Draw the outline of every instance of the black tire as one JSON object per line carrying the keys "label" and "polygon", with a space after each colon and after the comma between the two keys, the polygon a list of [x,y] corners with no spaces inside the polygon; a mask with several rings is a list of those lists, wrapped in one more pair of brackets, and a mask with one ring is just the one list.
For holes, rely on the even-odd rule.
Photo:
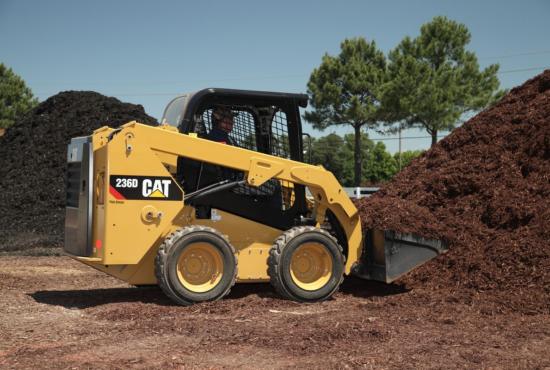
{"label": "black tire", "polygon": [[[228,294],[231,288],[235,283],[237,272],[237,261],[234,248],[219,232],[212,228],[201,226],[191,226],[180,229],[169,235],[159,247],[155,261],[155,273],[158,284],[165,294],[180,305],[189,305],[199,302],[217,300]],[[217,255],[216,259],[221,263],[223,271],[211,276],[217,276],[215,284],[209,289],[208,281],[204,284],[207,290],[197,289],[202,285],[191,285],[184,275],[187,271],[181,266],[188,267],[183,263],[190,260],[185,258],[192,247],[196,249],[197,245],[206,245],[207,251]],[[191,254],[194,259],[191,263],[202,263],[198,273],[208,276],[203,270],[208,264],[203,263],[203,259],[199,260]]]}
{"label": "black tire", "polygon": [[[342,248],[334,237],[324,230],[309,226],[291,228],[280,236],[275,242],[270,251],[268,262],[268,273],[270,277],[271,284],[280,295],[288,299],[301,302],[313,302],[325,300],[331,297],[338,289],[343,280],[345,261]],[[293,259],[296,262],[294,255],[298,248],[307,243],[312,243],[319,246],[315,247],[321,249],[331,261],[330,276],[318,279],[319,283],[324,285],[314,289],[304,289],[304,282],[295,281],[291,272],[291,266]],[[325,283],[322,279],[328,279]]]}

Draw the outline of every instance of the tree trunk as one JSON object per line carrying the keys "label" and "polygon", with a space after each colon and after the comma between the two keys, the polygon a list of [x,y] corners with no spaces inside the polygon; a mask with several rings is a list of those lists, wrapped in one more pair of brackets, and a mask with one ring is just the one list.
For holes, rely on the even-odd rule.
{"label": "tree trunk", "polygon": [[430,134],[431,134],[432,139],[431,143],[431,147],[435,146],[435,145],[437,142],[438,130],[436,129],[434,130],[432,130]]}
{"label": "tree trunk", "polygon": [[360,131],[361,125],[354,125],[355,132],[355,136],[354,157],[354,186],[357,187],[361,185],[361,172],[362,168],[361,163],[362,165],[361,150],[361,133]]}

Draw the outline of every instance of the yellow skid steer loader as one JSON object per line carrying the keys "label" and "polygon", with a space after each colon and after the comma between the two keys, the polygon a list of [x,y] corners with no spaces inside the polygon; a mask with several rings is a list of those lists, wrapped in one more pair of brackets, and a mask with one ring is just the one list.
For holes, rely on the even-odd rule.
{"label": "yellow skid steer loader", "polygon": [[336,292],[345,275],[352,273],[362,278],[390,282],[447,249],[442,242],[383,230],[362,230],[358,211],[332,173],[319,166],[304,163],[300,109],[307,106],[307,95],[223,89],[207,89],[177,97],[168,104],[160,126],[154,127],[131,121],[117,129],[103,127],[86,137],[73,138],[68,146],[67,193],[65,231],[65,249],[73,258],[136,286],[156,284],[177,303],[185,305],[224,297],[236,282],[270,282],[278,293],[286,298],[303,302],[314,302],[329,298]]}

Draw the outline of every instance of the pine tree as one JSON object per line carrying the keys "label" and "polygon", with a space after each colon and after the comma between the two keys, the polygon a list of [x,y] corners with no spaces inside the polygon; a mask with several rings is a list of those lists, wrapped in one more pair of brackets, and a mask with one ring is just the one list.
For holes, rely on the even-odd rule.
{"label": "pine tree", "polygon": [[333,125],[351,125],[354,129],[354,185],[359,186],[361,181],[362,163],[363,159],[361,153],[361,127],[373,127],[378,125],[381,88],[385,80],[386,62],[384,54],[378,49],[374,41],[369,43],[363,38],[345,39],[341,44],[341,53],[337,56],[324,55],[320,66],[313,71],[308,82],[308,92],[313,111],[305,113],[304,118],[313,124],[313,127],[322,130]]}
{"label": "pine tree", "polygon": [[437,141],[438,132],[453,129],[465,113],[480,110],[503,95],[503,91],[498,91],[499,83],[497,76],[499,67],[496,63],[480,71],[476,55],[465,49],[471,39],[470,31],[464,25],[440,16],[422,26],[418,38],[412,39],[407,36],[389,55],[388,71],[389,77],[382,97],[385,120],[389,122],[399,122],[411,127],[423,127],[432,137],[432,147]]}
{"label": "pine tree", "polygon": [[2,63],[0,63],[0,128],[6,128],[12,125],[18,117],[25,113],[37,105],[38,103],[37,99],[33,97],[31,90],[26,85],[24,81],[9,68]]}

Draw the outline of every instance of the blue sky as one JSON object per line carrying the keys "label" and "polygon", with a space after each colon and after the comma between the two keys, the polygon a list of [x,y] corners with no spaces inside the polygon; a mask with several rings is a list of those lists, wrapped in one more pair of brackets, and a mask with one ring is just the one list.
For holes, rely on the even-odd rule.
{"label": "blue sky", "polygon": [[[150,115],[160,118],[165,105],[174,95],[207,87],[222,87],[295,92],[306,92],[306,85],[311,71],[318,66],[324,53],[337,54],[342,39],[359,36],[376,41],[380,49],[387,52],[396,46],[405,35],[416,36],[421,25],[440,14],[465,24],[473,35],[469,49],[477,53],[482,66],[500,62],[502,72],[499,76],[503,88],[514,87],[550,67],[550,1],[542,0],[506,1],[487,0],[349,1],[164,1],[96,0],[92,1],[62,0],[37,1],[25,0],[0,0],[0,60],[22,77],[41,101],[63,90],[92,90],[130,102],[142,104]],[[428,148],[430,139],[404,139],[402,149]],[[317,133],[306,124],[306,130],[318,137],[334,131],[341,134],[352,130],[330,129]],[[384,140],[391,152],[397,151],[397,140]],[[411,130],[403,136],[427,136],[423,131]],[[371,132],[371,137],[381,137]]]}

